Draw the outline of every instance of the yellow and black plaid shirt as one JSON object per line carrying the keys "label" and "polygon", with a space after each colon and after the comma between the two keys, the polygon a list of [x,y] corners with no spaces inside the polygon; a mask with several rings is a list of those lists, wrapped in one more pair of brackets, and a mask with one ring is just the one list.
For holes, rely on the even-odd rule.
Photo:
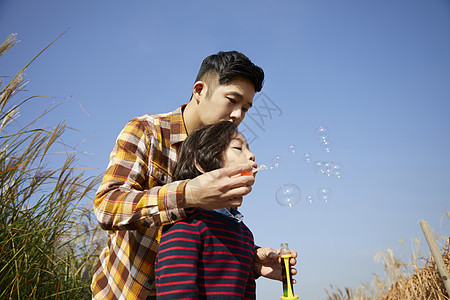
{"label": "yellow and black plaid shirt", "polygon": [[93,278],[92,285],[93,299],[151,299],[155,298],[154,277],[154,263],[158,249],[161,224],[170,224],[187,216],[184,207],[184,189],[187,181],[172,182],[172,176],[181,143],[187,136],[182,114],[183,106],[170,113],[154,115],[146,115],[131,120],[120,133],[110,157],[110,161],[94,201],[94,210],[101,227],[109,232],[108,246],[101,253]]}

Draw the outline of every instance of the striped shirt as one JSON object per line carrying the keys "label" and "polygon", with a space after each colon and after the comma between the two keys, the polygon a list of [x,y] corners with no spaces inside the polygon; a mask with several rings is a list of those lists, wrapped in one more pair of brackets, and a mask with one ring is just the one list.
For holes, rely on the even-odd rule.
{"label": "striped shirt", "polygon": [[156,264],[156,277],[157,299],[163,300],[176,299],[256,299],[256,286],[252,268],[254,253],[254,244],[253,235],[244,223],[213,210],[197,209],[194,214],[187,219],[168,226],[164,226]]}
{"label": "striped shirt", "polygon": [[94,273],[91,287],[94,299],[155,299],[154,276],[154,263],[158,249],[161,224],[171,224],[177,220],[186,218],[184,191],[187,181],[172,182],[172,176],[181,143],[187,136],[182,114],[183,106],[170,113],[143,116],[133,119],[127,124],[119,135],[110,157],[110,162],[94,200],[94,209],[98,222],[102,228],[109,231],[108,245],[103,249]]}

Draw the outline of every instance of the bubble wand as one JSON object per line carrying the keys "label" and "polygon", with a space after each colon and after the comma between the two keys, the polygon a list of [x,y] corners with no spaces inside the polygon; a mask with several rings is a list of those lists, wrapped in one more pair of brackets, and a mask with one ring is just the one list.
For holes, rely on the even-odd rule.
{"label": "bubble wand", "polygon": [[265,170],[267,168],[264,164],[259,167],[252,170],[253,171],[245,172],[241,173],[241,176],[248,176],[252,175],[257,172],[261,170]]}
{"label": "bubble wand", "polygon": [[291,270],[290,259],[292,255],[288,247],[288,243],[282,243],[280,253],[282,272],[283,291],[283,295],[280,300],[288,300],[299,299],[298,295],[294,295],[293,285],[292,281]]}

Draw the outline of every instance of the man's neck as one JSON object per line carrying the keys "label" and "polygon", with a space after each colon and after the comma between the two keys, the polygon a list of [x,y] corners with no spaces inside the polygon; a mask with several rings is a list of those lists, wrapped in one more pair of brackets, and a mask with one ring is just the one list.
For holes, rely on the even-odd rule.
{"label": "man's neck", "polygon": [[202,126],[200,119],[196,110],[195,104],[195,100],[191,99],[184,109],[183,114],[183,118],[186,130],[188,135],[192,132]]}

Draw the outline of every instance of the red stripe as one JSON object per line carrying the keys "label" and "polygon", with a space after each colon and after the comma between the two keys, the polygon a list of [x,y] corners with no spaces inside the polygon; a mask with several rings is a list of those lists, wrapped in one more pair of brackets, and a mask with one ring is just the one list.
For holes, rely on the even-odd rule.
{"label": "red stripe", "polygon": [[199,245],[200,241],[194,239],[182,238],[172,238],[168,240],[167,241],[160,244],[160,246],[163,245],[174,242],[175,241],[181,241],[197,243],[198,243]]}
{"label": "red stripe", "polygon": [[184,293],[193,292],[197,292],[197,289],[185,289],[183,290],[168,291],[164,292],[159,292],[158,295],[165,295],[177,293]]}
{"label": "red stripe", "polygon": [[249,258],[249,256],[235,253],[231,254],[228,252],[218,251],[214,251],[212,252],[205,252],[202,254],[207,255],[214,255],[221,254],[235,256],[239,256],[245,258]]}
{"label": "red stripe", "polygon": [[207,238],[224,238],[229,240],[236,241],[240,243],[251,244],[252,239],[248,239],[251,240],[248,242],[240,240],[241,239],[231,238],[230,236],[216,235],[205,235],[203,238],[203,240]]}
{"label": "red stripe", "polygon": [[236,264],[249,267],[253,264],[251,263],[246,263],[238,261],[224,260],[207,260],[203,259],[202,261],[204,262],[213,263],[221,263]]}
{"label": "red stripe", "polygon": [[235,235],[248,239],[250,239],[248,235],[249,234],[240,234],[234,231],[222,228],[213,227],[209,226],[209,229],[212,231],[219,231],[229,233],[233,235]]}
{"label": "red stripe", "polygon": [[[203,222],[207,222],[208,223],[222,225],[226,226],[226,224],[220,221],[215,220],[211,219],[203,219]],[[208,215],[206,216],[213,217],[215,216]]]}
{"label": "red stripe", "polygon": [[222,244],[217,244],[205,243],[204,245],[205,249],[207,247],[214,247],[223,246],[229,248],[233,248],[238,249],[249,252],[253,253],[253,249],[252,244],[248,244],[249,246],[252,250],[250,250],[247,248],[242,247],[230,244],[226,244],[220,245]]}
{"label": "red stripe", "polygon": [[198,276],[198,278],[206,279],[204,278],[213,279],[236,279],[240,280],[247,281],[247,279],[242,277],[236,276],[224,276],[220,275],[222,276]]}
{"label": "red stripe", "polygon": [[[179,233],[186,233],[198,235],[199,234],[198,230],[194,230],[180,229],[174,229],[167,232],[162,235],[164,236],[168,236],[172,234]],[[189,225],[191,224],[187,224],[185,225]]]}
{"label": "red stripe", "polygon": [[198,256],[181,255],[173,255],[164,257],[158,259],[159,264],[160,263],[166,260],[173,259],[198,259]]}
{"label": "red stripe", "polygon": [[[160,275],[159,277],[162,278],[178,276],[195,276],[197,275],[196,271],[195,273],[185,272],[179,272],[177,273],[173,273]],[[221,276],[219,276],[219,278],[224,278]]]}
{"label": "red stripe", "polygon": [[171,282],[163,283],[158,284],[158,286],[162,287],[163,286],[168,286],[182,284],[196,284],[196,281],[190,280],[186,280],[188,281],[175,281]]}
{"label": "red stripe", "polygon": [[169,248],[159,250],[158,253],[164,253],[168,251],[180,250],[193,251],[197,252],[198,250],[198,248],[194,247],[188,247],[178,246],[174,246]]}
{"label": "red stripe", "polygon": [[242,294],[241,293],[229,292],[213,292],[209,291],[206,293],[199,293],[199,295],[207,295],[205,294],[210,295],[235,295],[242,296]]}
{"label": "red stripe", "polygon": [[[234,268],[200,268],[198,269],[203,269],[205,271],[230,271],[239,272],[241,273],[248,274],[248,271],[246,271]],[[207,277],[206,275],[205,278]]]}
{"label": "red stripe", "polygon": [[210,287],[236,287],[245,288],[245,283],[244,285],[232,284],[219,284],[216,283],[212,284],[199,284],[199,286]]}
{"label": "red stripe", "polygon": [[[203,211],[198,210],[198,214],[201,215],[211,218],[215,218],[215,216],[211,213],[213,212],[209,212],[202,210]],[[216,224],[226,225],[225,223],[218,221],[214,219],[205,219],[207,220],[203,220],[205,221]]]}
{"label": "red stripe", "polygon": [[174,268],[178,267],[182,267],[197,268],[197,265],[195,264],[172,264],[174,265],[169,265],[163,266],[159,268],[155,269],[158,271],[160,271],[166,269]]}

